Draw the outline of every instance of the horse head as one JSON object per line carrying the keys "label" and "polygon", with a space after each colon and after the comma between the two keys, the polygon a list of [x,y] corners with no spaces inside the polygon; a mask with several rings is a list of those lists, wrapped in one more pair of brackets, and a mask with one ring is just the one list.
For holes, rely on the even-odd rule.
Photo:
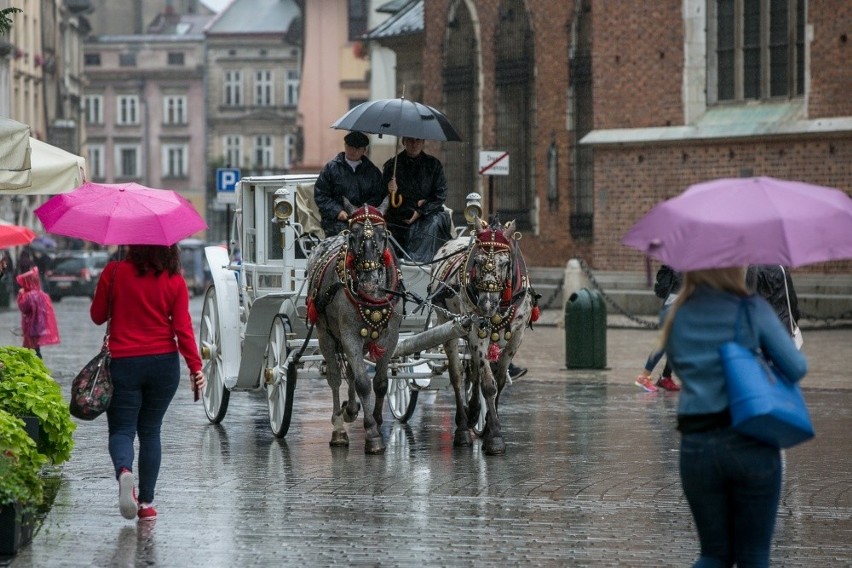
{"label": "horse head", "polygon": [[353,281],[355,291],[366,300],[383,301],[387,296],[386,288],[396,280],[396,261],[389,243],[388,232],[384,216],[388,208],[389,201],[387,196],[378,208],[366,204],[357,208],[344,198],[344,205],[349,216],[349,228],[346,261],[346,268]]}
{"label": "horse head", "polygon": [[513,249],[512,241],[515,230],[514,220],[502,227],[497,221],[488,226],[483,226],[477,219],[474,243],[470,250],[465,277],[469,297],[475,301],[479,316],[492,317],[502,305],[511,300]]}

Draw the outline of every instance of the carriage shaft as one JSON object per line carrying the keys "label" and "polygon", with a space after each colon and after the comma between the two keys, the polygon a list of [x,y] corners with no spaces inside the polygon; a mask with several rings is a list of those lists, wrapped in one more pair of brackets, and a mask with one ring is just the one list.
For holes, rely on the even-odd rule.
{"label": "carriage shaft", "polygon": [[394,358],[403,357],[438,346],[449,340],[460,338],[466,335],[471,328],[472,322],[470,316],[465,316],[456,318],[452,320],[413,335],[409,337],[400,338],[394,353]]}

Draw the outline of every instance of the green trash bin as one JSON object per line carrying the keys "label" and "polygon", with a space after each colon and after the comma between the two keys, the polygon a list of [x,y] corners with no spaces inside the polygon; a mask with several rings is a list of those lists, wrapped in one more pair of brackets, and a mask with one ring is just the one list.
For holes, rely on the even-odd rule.
{"label": "green trash bin", "polygon": [[566,367],[570,369],[602,369],[606,367],[606,335],[607,315],[606,306],[602,295],[599,291],[582,288],[571,295],[565,307],[564,319],[565,327],[565,345]]}

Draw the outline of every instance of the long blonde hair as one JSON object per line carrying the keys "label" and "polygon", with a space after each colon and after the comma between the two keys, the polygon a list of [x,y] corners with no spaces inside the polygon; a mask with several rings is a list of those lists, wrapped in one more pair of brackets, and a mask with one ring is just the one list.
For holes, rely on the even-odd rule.
{"label": "long blonde hair", "polygon": [[670,333],[674,316],[678,309],[694,292],[699,285],[705,285],[722,291],[726,291],[744,297],[750,295],[745,282],[746,267],[725,268],[688,271],[683,273],[683,284],[678,296],[668,313],[662,329],[660,344],[661,349],[665,346]]}

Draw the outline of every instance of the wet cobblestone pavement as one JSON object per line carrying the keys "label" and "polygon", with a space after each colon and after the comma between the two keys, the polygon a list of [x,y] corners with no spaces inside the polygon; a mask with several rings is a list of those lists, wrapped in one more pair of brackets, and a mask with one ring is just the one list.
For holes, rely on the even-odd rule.
{"label": "wet cobblestone pavement", "polygon": [[[451,388],[422,394],[409,425],[397,424],[387,411],[383,430],[388,450],[383,456],[365,456],[360,420],[350,426],[350,448],[329,448],[331,397],[325,382],[304,380],[296,388],[292,427],[284,440],[275,440],[270,432],[262,393],[233,392],[227,416],[220,426],[208,424],[200,403],[193,404],[188,387],[181,390],[167,415],[163,435],[164,455],[156,502],[160,516],[153,524],[124,520],[117,511],[117,489],[106,448],[106,420],[78,424],[74,457],[61,468],[62,480],[52,508],[32,542],[7,564],[14,566],[496,566],[688,566],[694,561],[699,546],[678,477],[678,437],[674,429],[677,394],[640,392],[631,384],[656,336],[645,330],[608,330],[608,370],[565,371],[562,329],[544,326],[530,333],[518,358],[531,372],[503,391],[500,409],[507,450],[506,456],[484,456],[477,441],[472,448],[452,448],[454,403]],[[805,333],[812,370],[804,385],[818,435],[815,440],[786,452],[786,475],[773,552],[773,566],[798,567],[852,566],[852,382],[847,361],[852,330]],[[72,375],[96,349],[102,331],[87,323],[86,300],[68,299],[57,307],[61,329],[75,329],[73,338],[66,332],[62,346],[45,349],[45,359],[67,394]],[[13,327],[17,314],[1,313],[0,328]]]}

